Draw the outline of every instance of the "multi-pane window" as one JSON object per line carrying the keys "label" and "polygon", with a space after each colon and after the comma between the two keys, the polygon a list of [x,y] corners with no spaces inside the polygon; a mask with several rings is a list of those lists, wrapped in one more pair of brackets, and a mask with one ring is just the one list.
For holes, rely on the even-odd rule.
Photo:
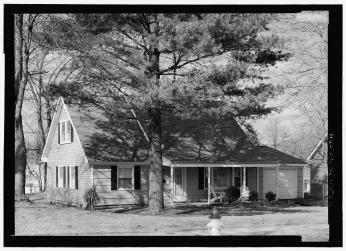
{"label": "multi-pane window", "polygon": [[65,142],[71,142],[71,123],[70,121],[66,121],[65,123],[66,131],[65,138]]}
{"label": "multi-pane window", "polygon": [[130,167],[118,167],[118,175],[117,173],[118,179],[118,189],[121,190],[130,190],[134,189],[133,186],[133,168],[132,166]]}
{"label": "multi-pane window", "polygon": [[78,167],[76,166],[61,166],[57,168],[57,175],[56,173],[57,181],[57,187],[62,188],[68,188],[77,189],[78,187]]}
{"label": "multi-pane window", "polygon": [[229,179],[228,172],[228,168],[216,167],[214,168],[213,169],[213,181],[214,187],[221,188],[228,187],[229,185]]}
{"label": "multi-pane window", "polygon": [[60,127],[59,125],[60,131],[60,144],[67,143],[71,143],[72,141],[73,136],[72,133],[72,126],[70,121],[63,121],[65,122],[60,122]]}
{"label": "multi-pane window", "polygon": [[58,187],[62,188],[63,186],[64,188],[64,171],[65,167],[64,166],[60,166],[58,169]]}
{"label": "multi-pane window", "polygon": [[61,136],[60,137],[61,143],[65,143],[65,137],[66,139],[65,135],[66,137],[65,126],[66,123],[65,122],[61,122],[60,129],[61,127]]}
{"label": "multi-pane window", "polygon": [[[214,188],[223,188],[227,187],[231,184],[230,179],[230,177],[229,168],[217,167],[212,167],[211,170],[211,182]],[[204,169],[204,189],[207,189],[208,187],[208,169],[206,166]]]}
{"label": "multi-pane window", "polygon": [[70,180],[69,187],[72,188],[76,188],[76,170],[74,170],[78,167],[74,166],[71,166],[70,169]]}

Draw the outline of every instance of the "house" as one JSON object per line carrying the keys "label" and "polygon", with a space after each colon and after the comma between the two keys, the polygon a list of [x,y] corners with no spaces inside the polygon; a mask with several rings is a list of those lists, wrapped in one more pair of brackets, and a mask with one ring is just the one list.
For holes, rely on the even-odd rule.
{"label": "house", "polygon": [[327,160],[328,150],[327,152],[328,144],[328,135],[327,132],[324,136],[317,144],[308,156],[307,161],[309,163],[310,177],[310,190],[309,192],[311,197],[319,198],[323,199],[328,196],[328,167]]}
{"label": "house", "polygon": [[[266,146],[257,146],[250,142],[247,136],[233,117],[229,115],[201,114],[193,118],[174,115],[168,113],[162,115],[162,137],[164,197],[165,203],[203,201],[211,203],[215,197],[220,197],[229,186],[241,187],[242,195],[246,197],[249,191],[257,192],[259,199],[263,199],[267,191],[274,191],[279,199],[290,199],[303,197],[303,167],[308,163],[287,154]],[[148,199],[148,143],[145,133],[146,128],[138,125],[138,120],[126,110],[118,109],[116,114],[109,110],[101,111],[94,107],[79,107],[65,103],[63,98],[59,98],[56,111],[47,138],[41,161],[47,162],[47,187],[56,196],[56,200],[70,200],[75,204],[81,204],[84,193],[94,184],[100,198],[100,205],[130,204],[147,203]]]}

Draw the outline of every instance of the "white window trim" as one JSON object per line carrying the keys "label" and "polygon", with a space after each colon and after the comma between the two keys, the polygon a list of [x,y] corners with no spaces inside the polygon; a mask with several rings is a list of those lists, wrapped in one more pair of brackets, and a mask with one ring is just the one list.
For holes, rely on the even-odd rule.
{"label": "white window trim", "polygon": [[[70,122],[70,126],[72,127],[72,124],[70,120],[68,118],[67,120],[61,121],[59,122],[60,126],[60,133],[59,131],[60,139],[60,144],[66,144],[71,143],[71,138],[72,130],[70,130],[70,137],[67,137],[67,122]],[[63,139],[62,134],[62,125],[64,125],[65,132],[65,136]]]}
{"label": "white window trim", "polygon": [[[75,171],[75,166],[69,166],[69,188],[71,189],[75,189],[75,184],[71,184],[72,180],[71,178],[72,176],[73,171]],[[74,174],[74,179],[75,183],[76,181],[75,177],[76,178]]]}
{"label": "white window trim", "polygon": [[[117,190],[122,191],[131,191],[135,190],[134,187],[134,164],[132,165],[117,166]],[[119,188],[119,167],[122,168],[132,168],[132,182],[131,180],[132,185],[132,189]]]}
{"label": "white window trim", "polygon": [[[75,184],[71,184],[71,178],[72,170],[75,170],[75,166],[61,165],[59,166],[58,167],[58,188],[68,189],[77,190],[75,187]],[[63,186],[64,182],[63,179],[60,184],[60,174],[64,167],[66,167],[67,170],[65,174],[66,187]],[[69,172],[69,180],[67,184],[67,176]],[[76,180],[76,175],[75,177],[75,182],[79,182],[77,181]],[[72,185],[74,186],[71,186]]]}
{"label": "white window trim", "polygon": [[57,173],[58,177],[58,188],[65,188],[63,187],[64,181],[63,183],[64,176],[62,179],[60,178],[61,174],[62,171],[63,173],[64,166],[58,166],[58,175]]}
{"label": "white window trim", "polygon": [[71,179],[72,169],[75,173],[76,167],[78,171],[78,166],[70,166],[70,174],[69,179],[70,185],[69,189],[76,190],[78,190],[78,188],[75,188],[76,186],[75,184],[77,183],[77,187],[78,187],[78,176],[77,178],[75,174],[74,176],[74,179],[75,183],[74,183],[72,188],[71,186]]}

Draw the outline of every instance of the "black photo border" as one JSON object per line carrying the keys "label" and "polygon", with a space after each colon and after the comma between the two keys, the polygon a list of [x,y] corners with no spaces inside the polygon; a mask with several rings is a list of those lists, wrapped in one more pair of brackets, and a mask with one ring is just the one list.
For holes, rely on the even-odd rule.
{"label": "black photo border", "polygon": [[[5,83],[4,87],[5,96],[4,145],[4,161],[3,165],[4,171],[3,189],[4,193],[4,247],[11,247],[233,247],[265,247],[269,246],[284,247],[318,247],[337,247],[342,246],[342,119],[342,5],[83,5],[73,4],[69,5],[63,4],[59,5],[53,4],[4,4],[4,42],[5,64]],[[329,11],[328,56],[328,101],[329,135],[328,139],[329,199],[328,211],[329,233],[329,242],[302,242],[300,236],[219,236],[215,237],[209,236],[167,236],[15,236],[14,211],[14,110],[15,106],[14,91],[14,36],[14,14],[19,13],[78,13],[85,12],[92,13],[127,12],[222,12],[287,13],[300,12],[303,11]]]}

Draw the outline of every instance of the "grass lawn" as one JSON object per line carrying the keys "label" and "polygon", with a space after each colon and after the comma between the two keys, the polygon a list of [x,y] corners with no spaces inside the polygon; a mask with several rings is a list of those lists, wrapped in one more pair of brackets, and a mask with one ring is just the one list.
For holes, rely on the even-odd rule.
{"label": "grass lawn", "polygon": [[[189,206],[179,205],[167,210],[164,215],[156,216],[149,215],[146,209],[129,207],[115,208],[106,210],[86,211],[72,207],[66,207],[55,205],[49,205],[42,197],[31,197],[34,203],[22,202],[16,202],[15,209],[15,227],[16,235],[209,235],[206,225],[209,221],[210,207],[203,205],[195,205]],[[329,237],[328,214],[328,208],[319,206],[258,207],[228,206],[219,206],[224,226],[221,232],[224,235],[301,235],[304,241],[328,241]]]}

